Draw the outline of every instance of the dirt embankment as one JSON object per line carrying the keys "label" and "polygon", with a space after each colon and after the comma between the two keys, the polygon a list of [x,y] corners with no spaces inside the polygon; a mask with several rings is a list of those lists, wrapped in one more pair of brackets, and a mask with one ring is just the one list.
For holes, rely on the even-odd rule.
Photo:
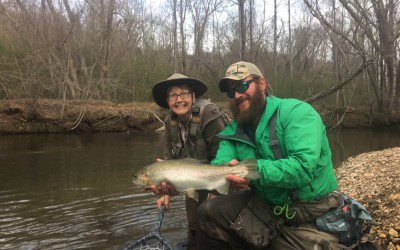
{"label": "dirt embankment", "polygon": [[[0,134],[50,133],[69,133],[92,132],[119,132],[142,131],[151,131],[161,126],[164,118],[167,113],[166,109],[162,109],[153,103],[137,103],[117,104],[104,101],[100,101],[83,103],[79,101],[67,101],[44,99],[35,100],[25,99],[20,99],[16,100],[4,100],[0,101]],[[391,126],[400,124],[400,115],[394,116],[387,114],[376,114],[372,113],[367,109],[360,108],[338,109],[331,107],[315,106],[316,110],[320,113],[327,127],[354,127]],[[229,113],[226,103],[217,103],[225,112]]]}
{"label": "dirt embankment", "polygon": [[77,101],[67,101],[43,99],[35,101],[25,99],[21,100],[6,100],[0,101],[0,134],[16,134],[39,133],[70,133],[93,132],[119,132],[142,131],[148,131],[163,125],[156,117],[164,118],[167,111],[160,108],[155,103],[139,103],[119,104],[103,101],[90,102],[84,103]]}

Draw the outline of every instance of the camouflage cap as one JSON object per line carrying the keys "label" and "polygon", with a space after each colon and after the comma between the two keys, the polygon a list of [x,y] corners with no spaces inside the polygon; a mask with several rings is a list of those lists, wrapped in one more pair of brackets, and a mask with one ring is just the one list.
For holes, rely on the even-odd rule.
{"label": "camouflage cap", "polygon": [[228,67],[225,77],[219,81],[219,88],[221,92],[225,92],[228,90],[227,85],[230,79],[231,80],[235,80],[239,81],[244,79],[250,75],[256,75],[262,77],[263,77],[262,73],[261,72],[257,66],[252,63],[247,62],[243,61],[241,61],[233,64]]}

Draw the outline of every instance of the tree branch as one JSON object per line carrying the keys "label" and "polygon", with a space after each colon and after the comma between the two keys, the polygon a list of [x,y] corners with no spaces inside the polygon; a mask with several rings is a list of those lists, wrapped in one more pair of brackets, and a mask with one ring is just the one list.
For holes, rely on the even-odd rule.
{"label": "tree branch", "polygon": [[340,83],[337,84],[311,97],[304,100],[304,101],[308,103],[312,103],[329,95],[335,92],[340,89],[344,86],[349,83],[356,77],[364,71],[372,62],[373,61],[370,61],[366,63],[361,65],[358,70],[357,70],[348,78]]}

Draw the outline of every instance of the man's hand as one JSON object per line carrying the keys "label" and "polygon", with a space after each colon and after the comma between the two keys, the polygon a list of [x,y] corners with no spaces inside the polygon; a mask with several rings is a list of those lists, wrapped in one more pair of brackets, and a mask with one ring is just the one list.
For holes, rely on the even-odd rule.
{"label": "man's hand", "polygon": [[[226,179],[230,181],[230,188],[231,190],[246,189],[251,189],[249,185],[250,185],[250,179],[243,178],[235,175],[234,175],[229,174],[225,176]],[[229,165],[233,167],[239,163],[240,162],[235,159],[234,159],[229,162]]]}

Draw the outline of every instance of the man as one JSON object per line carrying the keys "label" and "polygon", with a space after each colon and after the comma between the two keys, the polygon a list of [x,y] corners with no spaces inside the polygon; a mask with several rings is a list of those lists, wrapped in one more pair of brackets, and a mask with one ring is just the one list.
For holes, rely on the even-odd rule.
{"label": "man", "polygon": [[[331,160],[331,154],[324,125],[318,113],[307,103],[293,99],[282,99],[269,95],[269,86],[257,66],[251,63],[242,61],[231,65],[226,71],[226,75],[219,83],[219,90],[227,94],[234,119],[219,135],[221,139],[216,158],[210,163],[215,164],[229,163],[233,168],[238,162],[253,158],[258,160],[259,179],[251,181],[247,179],[231,175],[225,176],[231,183],[232,192],[227,195],[222,195],[202,203],[198,209],[198,219],[197,242],[199,249],[285,249],[338,249],[338,235],[316,230],[312,223],[314,219],[339,206],[339,194],[334,192],[338,187]],[[275,134],[282,157],[270,142],[274,142]],[[271,126],[271,132],[269,123],[276,119],[275,126]]]}
{"label": "man", "polygon": [[[219,108],[209,101],[204,99],[200,98],[207,90],[207,86],[201,81],[179,73],[174,73],[167,79],[159,82],[154,85],[152,89],[153,98],[158,106],[171,110],[165,120],[164,143],[164,159],[195,158],[208,163],[215,157],[219,143],[219,139],[215,136],[225,128],[226,121],[222,115]],[[194,237],[196,225],[196,210],[199,203],[193,199],[186,196],[185,200],[189,231],[188,230],[189,245],[196,243]],[[154,184],[152,189],[155,194],[164,194],[157,202],[158,208],[163,204],[169,209],[170,194],[177,194],[173,190],[162,193]],[[205,200],[207,192],[199,192],[199,200]],[[167,184],[162,182],[162,187],[165,191]]]}

